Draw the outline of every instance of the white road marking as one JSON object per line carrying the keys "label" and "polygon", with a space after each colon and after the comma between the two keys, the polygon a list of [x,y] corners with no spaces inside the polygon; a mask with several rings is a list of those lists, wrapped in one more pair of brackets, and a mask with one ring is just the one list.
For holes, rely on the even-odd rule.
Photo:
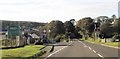
{"label": "white road marking", "polygon": [[83,47],[87,47],[89,46],[85,46]]}
{"label": "white road marking", "polygon": [[89,48],[91,50],[92,50],[90,46]]}
{"label": "white road marking", "polygon": [[94,50],[93,51],[94,53],[98,53]]}
{"label": "white road marking", "polygon": [[52,53],[45,58],[43,59],[46,59],[56,53],[62,50],[67,47],[69,46],[66,46]]}
{"label": "white road marking", "polygon": [[[53,55],[54,54],[62,50],[67,47],[69,46],[66,46],[50,54],[45,58],[43,59],[46,59]],[[104,58],[103,56],[98,53],[94,50],[92,51],[97,54],[99,57]],[[84,47],[88,47],[87,45],[80,41],[78,41],[84,45]],[[92,50],[92,48],[90,46],[89,49]],[[70,45],[70,44],[69,43],[69,45]]]}
{"label": "white road marking", "polygon": [[85,46],[87,46],[87,45],[80,41],[79,42],[81,43]]}
{"label": "white road marking", "polygon": [[102,58],[104,58],[102,55],[98,54],[96,54]]}
{"label": "white road marking", "polygon": [[98,53],[94,50],[90,47],[83,43],[84,42],[78,41],[84,45],[85,48],[85,46],[89,47],[90,50],[93,50],[93,52],[97,54],[99,57],[104,58],[103,56]]}

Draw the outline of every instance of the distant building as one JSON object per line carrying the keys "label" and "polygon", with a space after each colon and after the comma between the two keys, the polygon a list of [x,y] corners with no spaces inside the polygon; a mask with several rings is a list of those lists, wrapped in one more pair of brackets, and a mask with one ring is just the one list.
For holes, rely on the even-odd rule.
{"label": "distant building", "polygon": [[118,18],[120,18],[120,0],[118,3]]}
{"label": "distant building", "polygon": [[30,35],[32,38],[30,41],[30,43],[33,43],[37,40],[41,38],[36,34],[34,33]]}
{"label": "distant building", "polygon": [[32,36],[30,37],[34,38],[39,39],[39,36],[34,33],[30,35]]}
{"label": "distant building", "polygon": [[0,31],[0,40],[5,39],[7,39],[7,31]]}

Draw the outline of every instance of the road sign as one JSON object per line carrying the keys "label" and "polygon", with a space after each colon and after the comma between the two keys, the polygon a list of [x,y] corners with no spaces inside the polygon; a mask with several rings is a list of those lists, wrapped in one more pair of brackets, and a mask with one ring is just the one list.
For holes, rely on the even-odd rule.
{"label": "road sign", "polygon": [[9,26],[8,29],[8,37],[10,38],[14,36],[15,37],[16,36],[20,36],[21,33],[20,28],[19,26]]}

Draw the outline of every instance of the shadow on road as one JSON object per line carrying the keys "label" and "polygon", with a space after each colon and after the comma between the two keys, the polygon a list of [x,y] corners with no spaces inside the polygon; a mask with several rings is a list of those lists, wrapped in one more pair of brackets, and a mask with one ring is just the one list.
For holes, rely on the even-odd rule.
{"label": "shadow on road", "polygon": [[[62,45],[53,45],[56,46],[74,46],[72,45],[64,44]],[[52,45],[45,45],[48,46],[54,46]]]}

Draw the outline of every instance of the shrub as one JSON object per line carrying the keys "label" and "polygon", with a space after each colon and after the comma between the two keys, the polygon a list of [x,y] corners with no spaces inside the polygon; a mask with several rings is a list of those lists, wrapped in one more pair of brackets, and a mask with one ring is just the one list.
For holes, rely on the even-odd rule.
{"label": "shrub", "polygon": [[56,36],[55,39],[56,42],[60,42],[62,40],[60,39],[65,39],[65,35],[61,35],[63,34]]}

